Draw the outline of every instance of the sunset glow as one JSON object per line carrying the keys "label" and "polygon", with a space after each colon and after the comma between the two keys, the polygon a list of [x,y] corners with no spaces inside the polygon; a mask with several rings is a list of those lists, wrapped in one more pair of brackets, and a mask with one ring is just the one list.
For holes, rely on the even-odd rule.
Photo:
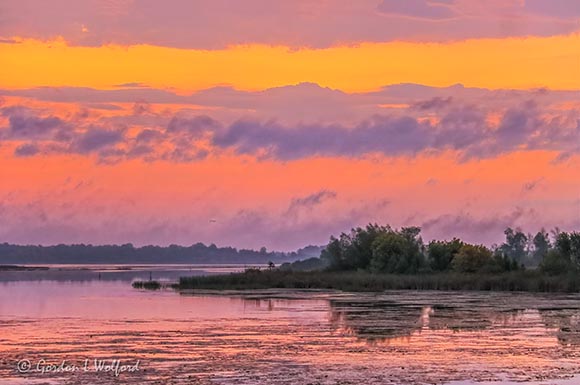
{"label": "sunset glow", "polygon": [[[174,0],[165,5],[148,1],[56,1],[61,7],[8,0],[1,5],[7,21],[0,26],[0,241],[19,243],[83,243],[188,244],[202,242],[243,247],[291,250],[309,244],[324,244],[330,235],[370,222],[423,226],[424,238],[460,236],[471,242],[497,243],[507,225],[533,232],[558,225],[568,230],[580,227],[580,14],[571,2],[554,2],[551,8],[524,1],[490,2],[485,9],[470,1],[414,2],[406,8],[393,1],[299,1],[276,5],[253,1],[234,5],[219,1],[204,8],[195,2]],[[53,10],[70,7],[66,15]]]}
{"label": "sunset glow", "polygon": [[150,87],[190,92],[224,85],[243,90],[259,90],[307,82],[347,92],[360,92],[377,90],[386,85],[404,83],[414,83],[436,87],[444,87],[459,83],[467,87],[506,89],[546,88],[559,90],[576,90],[580,88],[579,66],[580,54],[580,34],[565,36],[470,40],[444,43],[412,42],[359,43],[353,46],[337,46],[321,49],[299,48],[253,44],[217,50],[182,49],[142,44],[125,46],[111,44],[97,47],[72,46],[63,39],[43,41],[15,38],[8,44],[0,44],[0,55],[5,73],[12,75],[2,80],[2,88],[32,88],[40,86],[62,87],[71,86],[110,89],[120,84],[135,83],[145,84]]}

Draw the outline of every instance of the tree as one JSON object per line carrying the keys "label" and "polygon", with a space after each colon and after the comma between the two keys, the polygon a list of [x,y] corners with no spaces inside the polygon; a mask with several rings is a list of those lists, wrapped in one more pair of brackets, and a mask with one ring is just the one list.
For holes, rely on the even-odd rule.
{"label": "tree", "polygon": [[322,253],[321,257],[327,261],[330,269],[337,270],[346,270],[369,269],[372,257],[372,244],[379,235],[393,230],[388,226],[380,226],[376,224],[370,224],[363,228],[359,227],[351,230],[348,234],[342,233],[338,239],[332,236],[328,245]]}
{"label": "tree", "polygon": [[580,233],[576,232],[569,233],[565,232],[561,232],[558,230],[556,234],[555,244],[555,248],[558,252],[563,260],[570,264],[570,267],[576,268],[580,268]]}
{"label": "tree", "polygon": [[542,228],[533,238],[533,243],[534,249],[532,257],[534,262],[538,264],[542,261],[545,256],[550,248],[550,244],[549,237],[548,233]]}
{"label": "tree", "polygon": [[489,249],[482,245],[477,245],[463,244],[452,262],[453,269],[460,272],[466,272],[471,273],[479,271],[486,265],[492,262],[492,253]]}
{"label": "tree", "polygon": [[372,253],[371,270],[377,272],[396,273],[400,274],[411,273],[415,273],[423,266],[423,256],[422,252],[423,246],[420,236],[420,228],[416,227],[410,227],[408,228],[403,228],[399,231],[389,230],[380,234],[375,240],[372,245]]}
{"label": "tree", "polygon": [[428,244],[428,258],[431,269],[435,271],[445,271],[450,269],[452,261],[455,256],[459,251],[463,244],[463,242],[456,238],[451,241],[433,241]]}
{"label": "tree", "polygon": [[571,260],[574,265],[577,269],[580,269],[580,233],[578,232],[573,232],[569,234],[570,238],[570,254]]}
{"label": "tree", "polygon": [[560,251],[556,249],[550,249],[544,257],[539,267],[544,272],[553,275],[557,275],[565,273],[571,269],[571,260]]}
{"label": "tree", "polygon": [[501,248],[497,248],[493,253],[493,262],[484,267],[484,271],[488,273],[499,273],[501,272],[519,270],[521,265],[518,265],[517,261],[513,259],[504,253]]}
{"label": "tree", "polygon": [[331,235],[330,241],[326,247],[321,253],[321,257],[329,267],[329,269],[336,270],[344,270],[345,266],[343,255],[343,249],[340,240]]}
{"label": "tree", "polygon": [[349,263],[357,269],[365,269],[369,268],[373,256],[372,251],[372,246],[376,239],[383,233],[391,231],[390,226],[380,226],[376,224],[369,224],[364,228],[356,228],[351,234],[350,238],[351,242],[350,246],[347,250],[347,259],[351,262]]}
{"label": "tree", "polygon": [[420,235],[421,229],[420,227],[413,226],[411,227],[402,227],[399,233],[402,236],[407,240],[414,254],[424,253],[424,246],[423,241]]}
{"label": "tree", "polygon": [[520,263],[524,261],[526,256],[527,237],[522,231],[518,230],[514,231],[513,229],[508,227],[504,232],[506,237],[506,241],[500,248],[504,254]]}
{"label": "tree", "polygon": [[409,267],[405,255],[407,251],[407,242],[405,238],[394,232],[388,232],[383,234],[382,234],[373,242],[372,249],[372,255],[371,270],[376,272],[399,273],[406,272]]}

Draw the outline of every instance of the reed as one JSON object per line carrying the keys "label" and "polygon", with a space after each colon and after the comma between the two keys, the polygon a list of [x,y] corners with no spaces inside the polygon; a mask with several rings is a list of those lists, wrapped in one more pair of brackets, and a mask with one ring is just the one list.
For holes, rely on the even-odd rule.
{"label": "reed", "polygon": [[153,281],[136,281],[132,283],[133,288],[151,290],[157,290],[161,289],[162,286],[160,282],[151,280]]}
{"label": "reed", "polygon": [[408,275],[386,274],[380,274],[361,271],[346,271],[342,272],[322,271],[299,272],[276,270],[250,270],[245,272],[210,276],[182,277],[175,288],[179,290],[192,289],[223,290],[241,290],[279,288],[298,289],[333,289],[331,290],[378,292],[388,290],[458,290],[503,291],[556,292],[580,292],[580,276],[575,273],[564,274],[555,276],[546,275],[539,271],[516,271],[493,274],[445,272]]}

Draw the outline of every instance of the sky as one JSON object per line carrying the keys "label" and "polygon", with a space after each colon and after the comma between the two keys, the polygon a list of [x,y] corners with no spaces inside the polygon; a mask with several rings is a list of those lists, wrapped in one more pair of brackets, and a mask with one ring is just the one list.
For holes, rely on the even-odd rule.
{"label": "sky", "polygon": [[212,243],[222,246],[291,250],[310,244],[325,244],[330,236],[370,222],[400,226],[421,226],[424,240],[457,238],[488,245],[501,242],[507,225],[531,233],[543,229],[580,230],[580,2],[576,0],[307,0],[284,1],[258,0],[0,0],[0,242],[27,244],[87,243],[179,244]]}

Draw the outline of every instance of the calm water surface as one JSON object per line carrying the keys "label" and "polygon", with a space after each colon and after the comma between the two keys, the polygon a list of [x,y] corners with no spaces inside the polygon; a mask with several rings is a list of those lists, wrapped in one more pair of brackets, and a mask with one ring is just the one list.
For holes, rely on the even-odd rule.
{"label": "calm water surface", "polygon": [[436,292],[390,292],[379,294],[350,294],[331,292],[270,291],[216,295],[211,293],[181,294],[171,291],[143,291],[130,288],[131,279],[148,277],[151,272],[155,279],[173,279],[182,274],[205,274],[240,269],[232,266],[215,268],[185,266],[104,268],[96,266],[86,270],[0,273],[0,384],[407,384],[448,384],[452,385],[483,384],[580,384],[580,301],[579,295],[546,295],[494,293]]}

